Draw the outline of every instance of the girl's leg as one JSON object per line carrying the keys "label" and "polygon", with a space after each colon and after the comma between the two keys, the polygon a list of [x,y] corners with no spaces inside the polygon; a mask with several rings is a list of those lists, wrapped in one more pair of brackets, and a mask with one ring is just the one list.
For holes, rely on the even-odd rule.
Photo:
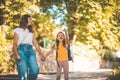
{"label": "girl's leg", "polygon": [[57,64],[57,75],[56,80],[60,80],[61,76],[61,72],[62,68],[61,62],[57,62],[59,63],[59,67]]}
{"label": "girl's leg", "polygon": [[34,51],[30,51],[29,60],[29,66],[30,70],[29,75],[29,80],[36,80],[39,72],[39,68],[37,63],[36,54]]}
{"label": "girl's leg", "polygon": [[64,72],[64,78],[65,80],[69,80],[68,76],[69,70],[69,65],[67,60],[65,61],[63,61],[62,64]]}

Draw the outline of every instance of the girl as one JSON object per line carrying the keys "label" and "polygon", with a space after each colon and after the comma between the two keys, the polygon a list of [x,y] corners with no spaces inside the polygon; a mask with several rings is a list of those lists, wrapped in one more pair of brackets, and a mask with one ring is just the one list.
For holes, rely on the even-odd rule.
{"label": "girl", "polygon": [[[57,55],[56,53],[57,67],[57,75],[56,80],[60,80],[61,76],[61,71],[63,68],[64,72],[64,79],[66,80],[70,79],[68,77],[69,68],[68,59],[68,50],[67,50],[69,43],[68,44],[69,37],[68,37],[66,29],[62,30],[64,31],[58,32],[56,39],[56,51]],[[53,53],[53,52],[55,49],[55,45],[53,45],[50,51],[47,52],[45,56],[46,57],[52,53]]]}
{"label": "girl", "polygon": [[36,80],[37,78],[38,72],[39,74],[39,69],[36,58],[36,54],[34,50],[33,49],[33,44],[40,55],[42,60],[44,61],[45,59],[42,53],[38,43],[34,36],[34,32],[31,25],[32,21],[32,20],[31,16],[26,14],[27,15],[23,15],[21,20],[20,23],[19,27],[13,30],[14,34],[13,47],[13,51],[16,56],[13,57],[16,59],[17,70],[18,69],[19,80]]}

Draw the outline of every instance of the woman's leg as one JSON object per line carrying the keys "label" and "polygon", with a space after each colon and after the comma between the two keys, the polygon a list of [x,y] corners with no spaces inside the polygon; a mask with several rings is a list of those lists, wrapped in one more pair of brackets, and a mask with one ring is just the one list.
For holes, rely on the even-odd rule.
{"label": "woman's leg", "polygon": [[57,75],[56,80],[60,80],[61,76],[61,72],[62,68],[61,62],[57,62],[59,63],[59,67],[57,64]]}
{"label": "woman's leg", "polygon": [[34,51],[30,51],[29,60],[29,70],[30,68],[29,76],[29,80],[36,80],[39,72],[39,68],[37,63],[36,54]]}
{"label": "woman's leg", "polygon": [[17,68],[18,72],[19,80],[28,80],[28,64],[26,55],[24,55],[24,52],[22,50],[18,49],[18,52],[20,56],[21,61],[20,59],[20,61],[16,61]]}
{"label": "woman's leg", "polygon": [[65,80],[69,80],[68,76],[69,70],[69,65],[67,60],[65,61],[63,61],[62,64],[64,72],[64,78]]}

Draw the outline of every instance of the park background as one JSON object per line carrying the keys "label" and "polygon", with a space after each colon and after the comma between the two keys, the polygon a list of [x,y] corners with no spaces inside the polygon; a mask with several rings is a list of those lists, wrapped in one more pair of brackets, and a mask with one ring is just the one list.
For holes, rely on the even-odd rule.
{"label": "park background", "polygon": [[[116,70],[110,73],[111,80],[115,80],[120,79],[119,75],[120,75],[119,63],[116,62],[113,66],[113,62],[118,60],[120,56],[120,1],[118,0],[0,0],[0,53],[0,73],[7,73],[16,72],[16,68],[14,59],[10,58],[10,54],[12,54],[12,45],[13,35],[12,30],[19,26],[19,21],[20,19],[23,14],[29,14],[31,15],[33,19],[33,23],[36,39],[38,40],[40,47],[41,47],[44,54],[48,51],[55,41],[56,36],[57,32],[63,29],[63,28],[67,28],[70,38],[73,42],[71,46],[72,48],[73,55],[76,62],[75,63],[80,65],[78,65],[74,66],[70,69],[76,71],[80,69],[79,66],[85,66],[81,69],[84,70],[89,69],[89,67],[94,66],[96,65],[95,69],[102,68],[111,68]],[[41,62],[39,58],[38,59],[39,65],[41,68],[41,72],[49,72],[54,71],[55,67],[55,53],[48,58],[46,62]],[[86,59],[86,61],[81,61],[81,56],[84,56]],[[87,62],[91,62],[88,66]],[[80,62],[82,62],[85,64],[80,64]],[[75,68],[78,67],[78,69]],[[69,63],[72,64],[74,63]]]}

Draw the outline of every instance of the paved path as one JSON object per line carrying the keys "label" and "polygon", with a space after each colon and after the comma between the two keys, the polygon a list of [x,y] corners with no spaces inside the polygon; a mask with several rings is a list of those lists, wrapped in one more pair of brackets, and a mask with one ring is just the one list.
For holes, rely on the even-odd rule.
{"label": "paved path", "polygon": [[[70,72],[69,75],[70,80],[106,80],[110,71],[112,70],[108,69],[101,69],[99,70],[90,71],[86,71],[82,72],[84,71],[74,72]],[[55,80],[56,74],[54,73],[52,74],[39,74],[38,79],[39,80]],[[62,79],[60,80],[64,80],[63,75],[62,73]]]}
{"label": "paved path", "polygon": [[[109,72],[111,72],[111,70],[109,69],[98,69],[100,70],[96,70],[92,71],[94,70],[90,71],[84,71],[86,70],[77,72],[71,72],[69,73],[69,77],[70,79],[68,80],[106,80],[108,76]],[[44,73],[38,75],[38,79],[36,80],[55,80],[56,77],[56,73],[48,73],[50,74],[46,73],[42,74]],[[18,76],[15,74],[8,74],[4,75],[0,75],[0,80],[18,80]],[[63,75],[62,73],[62,77],[61,80],[64,80]]]}

